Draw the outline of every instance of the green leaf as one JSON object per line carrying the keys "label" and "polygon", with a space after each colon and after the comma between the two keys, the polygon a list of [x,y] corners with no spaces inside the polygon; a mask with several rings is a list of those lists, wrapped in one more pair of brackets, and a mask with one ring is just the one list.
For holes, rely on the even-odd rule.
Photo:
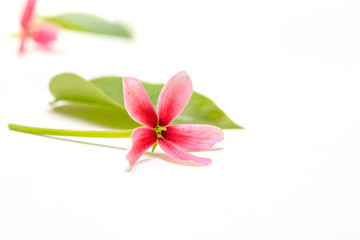
{"label": "green leaf", "polygon": [[76,104],[64,106],[59,106],[54,108],[54,112],[70,116],[77,118],[84,119],[88,121],[109,127],[118,128],[133,128],[141,126],[131,118],[124,107],[115,101],[92,83],[84,79],[77,75],[70,73],[64,73],[56,76],[51,80],[49,87],[51,92],[55,97],[55,102],[61,100],[69,101]]}
{"label": "green leaf", "polygon": [[70,101],[86,103],[106,106],[119,107],[123,107],[119,104],[90,82],[89,82],[77,75],[70,73],[64,73],[56,76],[52,79],[49,86],[52,93],[56,98],[56,101],[61,100],[66,100]]}
{"label": "green leaf", "polygon": [[[65,73],[54,77],[50,83],[50,89],[55,97],[55,101],[64,100],[81,103],[85,103],[98,106],[109,107],[116,109],[123,112],[127,110],[124,107],[122,77],[103,77],[87,81],[80,77],[74,74]],[[173,123],[176,124],[209,124],[217,126],[224,129],[236,129],[243,128],[230,120],[220,108],[216,106],[214,102],[199,93],[194,92],[188,104],[184,110],[176,119]],[[162,84],[151,84],[143,82],[143,85],[147,92],[155,108],[156,108],[159,94],[163,86]],[[137,125],[126,113],[119,121],[124,121],[130,125]]]}
{"label": "green leaf", "polygon": [[79,13],[69,13],[67,14],[59,15],[51,17],[50,16],[46,17],[42,17],[42,20],[49,22],[57,24],[65,29],[90,33],[98,34],[115,36],[119,37],[132,38],[132,36],[128,28],[124,25],[117,22],[109,22],[101,18],[89,14]]}

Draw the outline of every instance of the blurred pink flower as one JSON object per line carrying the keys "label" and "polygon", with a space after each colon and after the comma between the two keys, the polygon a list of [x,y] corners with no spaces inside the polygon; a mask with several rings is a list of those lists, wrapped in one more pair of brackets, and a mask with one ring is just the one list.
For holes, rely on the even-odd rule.
{"label": "blurred pink flower", "polygon": [[60,28],[56,25],[52,23],[42,22],[36,22],[34,19],[34,11],[36,3],[36,0],[28,0],[24,9],[21,19],[20,23],[21,27],[20,38],[20,44],[19,53],[22,54],[25,52],[25,42],[28,37],[32,38],[35,42],[44,47],[48,47],[51,43],[57,39],[57,35]]}
{"label": "blurred pink flower", "polygon": [[180,160],[193,162],[202,165],[207,165],[211,163],[211,159],[194,156],[183,150],[198,151],[209,149],[216,143],[223,140],[223,131],[215,126],[207,125],[193,124],[169,125],[183,110],[189,101],[192,94],[192,83],[187,73],[183,71],[173,76],[166,84],[161,91],[158,102],[158,112],[157,114],[144,88],[139,80],[132,78],[124,78],[123,83],[124,98],[125,106],[130,116],[139,123],[145,126],[137,128],[133,131],[131,138],[132,144],[126,157],[132,167],[138,159],[144,154],[146,150],[153,146],[153,150],[159,144],[163,151],[173,158]]}

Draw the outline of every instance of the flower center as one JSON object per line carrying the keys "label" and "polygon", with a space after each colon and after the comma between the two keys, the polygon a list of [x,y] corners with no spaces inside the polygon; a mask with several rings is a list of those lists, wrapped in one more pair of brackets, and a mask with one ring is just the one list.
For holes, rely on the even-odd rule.
{"label": "flower center", "polygon": [[166,127],[161,126],[157,125],[154,129],[157,135],[157,138],[163,138],[163,136],[161,134],[162,131],[166,131]]}

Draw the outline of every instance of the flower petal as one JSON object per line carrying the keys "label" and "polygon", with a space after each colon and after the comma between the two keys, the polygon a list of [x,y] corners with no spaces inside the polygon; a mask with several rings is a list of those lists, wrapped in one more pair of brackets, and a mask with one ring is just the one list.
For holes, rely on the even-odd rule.
{"label": "flower petal", "polygon": [[142,124],[151,128],[155,128],[158,122],[158,118],[156,113],[147,93],[139,80],[132,78],[124,78],[123,81],[124,100],[125,106],[130,116],[136,121]]}
{"label": "flower petal", "polygon": [[20,39],[19,54],[21,55],[25,53],[25,43],[27,36],[25,32],[23,31],[21,31]]}
{"label": "flower petal", "polygon": [[129,162],[130,166],[133,166],[135,163],[145,152],[148,149],[154,144],[155,144],[157,140],[157,136],[155,131],[152,129],[147,128],[143,127],[139,127],[134,130],[131,136],[131,144],[129,152],[126,155],[126,157]]}
{"label": "flower petal", "polygon": [[212,147],[216,143],[224,139],[224,135],[223,131],[219,128],[211,125],[189,124],[184,124],[180,125],[166,126],[167,130],[162,132],[162,136],[168,141],[183,149],[194,151],[199,151],[208,149]]}
{"label": "flower petal", "polygon": [[192,83],[189,76],[185,71],[181,71],[175,75],[166,83],[161,92],[159,98],[158,102],[158,106],[159,126],[166,126],[170,124],[183,110],[190,99],[192,92]]}
{"label": "flower petal", "polygon": [[32,38],[33,38],[35,42],[44,46],[48,46],[50,43],[51,42],[56,40],[59,29],[60,28],[56,25],[51,23],[38,23],[40,24],[36,24],[31,30],[32,34]]}
{"label": "flower petal", "polygon": [[181,160],[188,161],[192,161],[201,165],[209,165],[212,161],[211,159],[199,157],[195,156],[184,151],[167,141],[163,138],[159,138],[161,139],[158,139],[160,147],[165,152],[170,156],[176,159]]}
{"label": "flower petal", "polygon": [[36,2],[36,0],[28,0],[25,6],[21,20],[21,27],[24,29],[28,27],[29,23],[30,22],[33,15],[34,10]]}

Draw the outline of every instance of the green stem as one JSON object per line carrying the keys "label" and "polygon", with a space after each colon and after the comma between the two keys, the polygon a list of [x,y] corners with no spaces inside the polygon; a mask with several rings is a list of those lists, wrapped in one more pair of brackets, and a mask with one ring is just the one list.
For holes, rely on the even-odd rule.
{"label": "green stem", "polygon": [[89,131],[67,130],[57,129],[41,128],[31,127],[13,124],[9,124],[8,127],[12,130],[29,133],[33,134],[46,135],[70,136],[86,137],[107,138],[130,138],[133,131],[133,129],[126,130],[112,131]]}

